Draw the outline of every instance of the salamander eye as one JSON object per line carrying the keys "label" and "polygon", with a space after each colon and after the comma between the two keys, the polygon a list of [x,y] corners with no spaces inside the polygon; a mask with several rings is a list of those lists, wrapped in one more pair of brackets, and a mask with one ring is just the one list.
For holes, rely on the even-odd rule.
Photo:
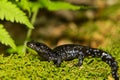
{"label": "salamander eye", "polygon": [[40,44],[38,43],[36,43],[36,46],[40,46]]}

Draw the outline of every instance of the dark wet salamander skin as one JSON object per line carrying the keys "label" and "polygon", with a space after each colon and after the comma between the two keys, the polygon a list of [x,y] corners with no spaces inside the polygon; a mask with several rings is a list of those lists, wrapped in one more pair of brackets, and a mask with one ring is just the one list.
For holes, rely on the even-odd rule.
{"label": "dark wet salamander skin", "polygon": [[77,58],[78,58],[78,65],[81,66],[85,57],[91,56],[94,57],[98,57],[102,58],[102,61],[106,62],[111,68],[111,72],[113,77],[115,80],[119,80],[119,77],[117,72],[118,70],[118,64],[112,56],[106,52],[99,49],[87,47],[88,46],[83,46],[76,44],[67,44],[59,46],[53,49],[51,49],[46,45],[42,43],[36,42],[30,41],[32,42],[28,42],[27,45],[29,47],[33,49],[38,52],[39,55],[45,59],[49,61],[54,61],[52,62],[56,63],[57,66],[61,66],[60,65],[63,60],[71,60]]}

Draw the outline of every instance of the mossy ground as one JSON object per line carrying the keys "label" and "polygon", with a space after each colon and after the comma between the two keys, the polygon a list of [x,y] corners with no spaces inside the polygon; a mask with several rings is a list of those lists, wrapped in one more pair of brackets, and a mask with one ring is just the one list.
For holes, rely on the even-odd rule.
{"label": "mossy ground", "polygon": [[[49,62],[41,60],[39,56],[37,54],[33,53],[29,53],[25,55],[27,56],[19,56],[15,54],[9,55],[11,56],[3,57],[3,55],[0,55],[0,79],[3,80],[104,80],[102,79],[109,80],[113,80],[110,71],[111,71],[109,66],[104,62],[102,62],[100,58],[90,58],[92,57],[85,58],[83,65],[79,67],[74,65],[77,64],[78,59],[75,59],[71,61],[63,61],[63,64],[62,62],[61,67],[56,67],[51,60],[51,62]],[[109,52],[115,57],[120,67],[120,57],[119,59],[120,53],[120,48],[118,45],[118,47],[106,49]],[[119,75],[120,73],[120,68],[118,71]]]}

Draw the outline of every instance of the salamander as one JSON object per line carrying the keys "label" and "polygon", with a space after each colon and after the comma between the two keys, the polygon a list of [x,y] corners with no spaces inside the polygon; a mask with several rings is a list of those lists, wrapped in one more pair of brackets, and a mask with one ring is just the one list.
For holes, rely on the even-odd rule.
{"label": "salamander", "polygon": [[52,49],[48,47],[48,46],[43,43],[36,42],[34,41],[29,41],[31,42],[27,42],[27,46],[32,49],[36,51],[41,57],[48,61],[53,61],[56,65],[56,66],[60,67],[61,63],[61,62],[65,60],[65,61],[72,60],[76,58],[78,58],[78,64],[76,65],[81,66],[83,63],[84,58],[89,56],[101,58],[102,60],[103,61],[107,63],[111,68],[111,73],[113,77],[115,80],[119,80],[119,76],[117,72],[118,70],[118,63],[116,62],[114,57],[105,51],[98,49],[85,46],[84,46],[77,44],[66,44],[58,46]]}

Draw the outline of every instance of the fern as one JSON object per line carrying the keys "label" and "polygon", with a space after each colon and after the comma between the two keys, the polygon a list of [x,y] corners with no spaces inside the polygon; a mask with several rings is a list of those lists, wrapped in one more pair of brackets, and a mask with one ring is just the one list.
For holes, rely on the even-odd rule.
{"label": "fern", "polygon": [[5,29],[1,23],[0,25],[0,42],[3,44],[8,45],[14,49],[16,49],[16,46],[13,40]]}
{"label": "fern", "polygon": [[15,22],[16,21],[18,23],[24,24],[29,28],[33,28],[33,26],[29,21],[27,17],[24,12],[21,11],[16,5],[11,3],[11,2],[4,0],[0,0],[0,19],[3,20],[4,20],[4,19],[8,21]]}

